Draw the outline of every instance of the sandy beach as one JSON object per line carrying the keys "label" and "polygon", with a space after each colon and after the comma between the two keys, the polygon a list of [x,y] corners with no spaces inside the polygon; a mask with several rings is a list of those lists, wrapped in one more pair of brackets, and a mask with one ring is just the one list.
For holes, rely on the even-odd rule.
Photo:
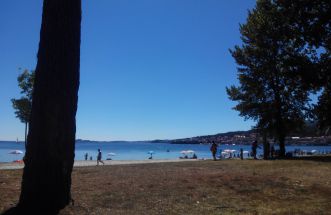
{"label": "sandy beach", "polygon": [[[136,164],[140,164],[159,163],[180,162],[195,161],[199,161],[195,159],[156,159],[154,160],[106,160],[102,161],[105,163],[104,165],[121,165]],[[0,170],[17,169],[21,169],[25,166],[24,165],[23,163],[9,162],[0,162]],[[74,167],[79,167],[96,166],[97,164],[96,160],[91,160],[93,161],[87,160],[88,161],[82,160],[75,160],[74,165]],[[100,164],[101,167],[103,164]]]}

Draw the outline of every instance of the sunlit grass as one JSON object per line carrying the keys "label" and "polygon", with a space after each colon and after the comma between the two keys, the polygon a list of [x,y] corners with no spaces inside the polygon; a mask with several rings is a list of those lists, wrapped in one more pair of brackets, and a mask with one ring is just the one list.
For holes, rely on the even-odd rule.
{"label": "sunlit grass", "polygon": [[[331,162],[296,160],[257,161],[251,160],[228,160],[226,161],[210,161],[175,163],[146,164],[113,166],[83,167],[74,169],[73,176],[72,194],[76,204],[68,206],[61,214],[202,214],[331,214]],[[21,170],[1,170],[0,175],[0,209],[4,210],[18,201]]]}

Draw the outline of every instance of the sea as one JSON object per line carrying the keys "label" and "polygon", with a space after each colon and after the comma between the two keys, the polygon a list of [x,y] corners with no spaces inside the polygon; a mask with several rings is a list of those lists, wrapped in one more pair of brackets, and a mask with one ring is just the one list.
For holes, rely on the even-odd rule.
{"label": "sea", "polygon": [[[77,141],[75,147],[75,160],[84,160],[86,152],[88,155],[88,159],[95,160],[99,149],[102,151],[102,159],[104,160],[108,159],[117,160],[144,160],[148,159],[152,156],[153,159],[177,159],[184,156],[183,151],[191,150],[197,155],[198,159],[211,159],[212,157],[210,150],[210,145],[202,144],[173,144],[165,142],[159,143],[145,141],[135,142],[116,141],[112,142],[86,141]],[[20,160],[23,158],[25,151],[24,143],[11,141],[0,141],[0,162],[11,162],[16,160]],[[286,151],[294,151],[295,149],[299,149],[308,152],[312,151],[316,154],[320,154],[331,153],[331,145],[325,146],[294,146],[290,145],[286,147]],[[232,144],[226,145],[221,144],[218,149],[223,151],[227,149],[234,150],[238,153],[241,148],[245,151],[251,151],[251,146],[247,145]],[[257,150],[258,155],[262,155],[263,151],[263,147]],[[18,150],[22,152],[22,154],[12,154],[13,150]],[[187,154],[189,157],[193,154]],[[277,151],[277,146],[275,148]]]}

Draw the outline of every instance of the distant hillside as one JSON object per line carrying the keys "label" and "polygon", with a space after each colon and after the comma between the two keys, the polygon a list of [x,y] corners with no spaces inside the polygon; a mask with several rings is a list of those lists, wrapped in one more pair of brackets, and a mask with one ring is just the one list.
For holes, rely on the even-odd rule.
{"label": "distant hillside", "polygon": [[[249,144],[256,139],[258,135],[255,130],[250,130],[246,131],[235,131],[210,135],[199,136],[187,138],[178,139],[170,140],[171,143],[176,144],[185,144],[183,143],[192,144],[207,144],[213,141],[217,143],[228,144],[236,143],[237,144]],[[324,138],[322,137],[321,133],[318,129],[316,123],[307,122],[303,127],[289,134],[287,140],[288,143],[295,144],[301,141],[297,139],[297,137],[301,138],[303,142],[305,139],[309,142],[324,142]],[[169,142],[169,140],[164,141],[160,140],[155,140],[155,142]],[[296,137],[296,140],[292,140],[291,136],[292,137]]]}
{"label": "distant hillside", "polygon": [[[250,130],[246,131],[234,131],[210,135],[206,135],[186,138],[176,139],[170,140],[172,139],[166,139],[162,140],[158,139],[149,142],[158,143],[163,143],[184,144],[208,144],[213,141],[217,143],[228,144],[234,144],[232,143],[241,144],[251,144],[251,142],[255,140],[258,135],[255,130]],[[320,137],[322,136],[315,123],[307,122],[304,127],[293,132],[288,135],[287,142],[291,144],[296,144],[317,143],[319,144],[325,142],[329,142],[330,137],[328,138]],[[114,142],[131,142],[129,141],[97,141],[77,139],[76,141],[81,143],[102,142],[104,143],[109,142],[109,143]],[[141,142],[139,141],[132,141],[135,142]],[[293,139],[291,137],[297,137]]]}
{"label": "distant hillside", "polygon": [[197,136],[195,137],[186,138],[171,140],[171,143],[176,144],[188,143],[193,144],[205,144],[210,143],[213,141],[217,143],[231,143],[234,141],[244,144],[254,139],[256,136],[255,132],[252,130],[248,130],[250,131],[235,131],[223,133],[220,133],[212,135]]}

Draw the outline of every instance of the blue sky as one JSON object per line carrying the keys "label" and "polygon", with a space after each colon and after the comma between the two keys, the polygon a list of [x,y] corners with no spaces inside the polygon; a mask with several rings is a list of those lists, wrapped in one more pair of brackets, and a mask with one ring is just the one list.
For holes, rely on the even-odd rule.
{"label": "blue sky", "polygon": [[[97,140],[137,140],[179,138],[237,130],[248,130],[254,123],[250,121],[245,121],[231,108],[235,105],[227,97],[224,87],[237,83],[236,65],[229,52],[229,48],[240,43],[239,24],[245,22],[247,10],[255,6],[254,0],[234,0],[230,1],[212,0],[106,0],[91,1],[83,0],[81,55],[81,74],[77,120],[77,138]],[[31,69],[35,69],[41,20],[42,0],[27,1],[1,0],[0,6],[0,140],[16,140],[17,137],[22,140],[24,135],[24,126],[15,116],[9,99],[20,97],[16,79],[19,73],[18,67]]]}

